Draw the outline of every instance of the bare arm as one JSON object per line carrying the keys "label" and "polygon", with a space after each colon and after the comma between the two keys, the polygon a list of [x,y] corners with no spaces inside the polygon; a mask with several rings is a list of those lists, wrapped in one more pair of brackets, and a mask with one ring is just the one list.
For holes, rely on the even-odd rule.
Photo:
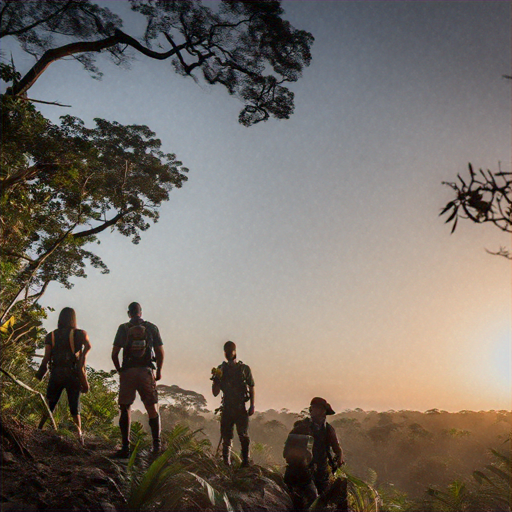
{"label": "bare arm", "polygon": [[39,380],[42,380],[47,371],[48,367],[48,364],[51,359],[52,350],[52,346],[46,343],[45,348],[45,352],[39,369],[36,374],[36,378]]}
{"label": "bare arm", "polygon": [[111,357],[115,367],[118,372],[122,371],[121,370],[121,366],[119,360],[119,354],[121,349],[122,348],[117,346],[113,346],[112,353]]}
{"label": "bare arm", "polygon": [[162,345],[154,347],[156,360],[157,367],[155,379],[157,381],[161,379],[161,372],[163,364],[164,358],[164,350]]}
{"label": "bare arm", "polygon": [[83,347],[80,355],[79,364],[80,368],[85,368],[86,362],[86,358],[88,353],[91,349],[92,348],[88,335],[86,331],[83,331],[84,336]]}
{"label": "bare arm", "polygon": [[221,384],[219,380],[218,379],[214,379],[212,385],[212,392],[215,398],[220,392],[221,388]]}
{"label": "bare arm", "polygon": [[249,386],[250,406],[248,413],[249,416],[252,416],[254,414],[255,408],[255,386]]}
{"label": "bare arm", "polygon": [[342,448],[341,447],[335,430],[332,426],[329,430],[329,443],[337,459],[339,467],[340,466],[345,462],[343,456]]}

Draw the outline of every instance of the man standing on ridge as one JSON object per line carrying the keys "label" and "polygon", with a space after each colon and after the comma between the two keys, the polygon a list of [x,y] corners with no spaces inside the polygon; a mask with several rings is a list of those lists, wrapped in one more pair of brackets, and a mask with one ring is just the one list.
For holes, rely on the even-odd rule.
{"label": "man standing on ridge", "polygon": [[[161,373],[164,357],[163,343],[157,326],[142,319],[142,309],[139,303],[133,301],[128,308],[129,322],[120,325],[117,331],[112,352],[112,360],[120,376],[119,400],[120,412],[119,424],[122,438],[122,447],[115,455],[120,458],[127,458],[130,454],[129,444],[130,428],[130,409],[138,392],[148,414],[153,441],[153,453],[159,453],[161,448],[160,431],[160,417],[158,411],[158,396],[155,382],[161,379]],[[123,359],[121,366],[119,362],[119,353],[123,348]],[[156,375],[152,372],[155,368],[154,361],[156,361]]]}
{"label": "man standing on ridge", "polygon": [[[224,345],[224,350],[226,361],[217,367],[212,369],[212,392],[215,397],[222,391],[221,419],[221,425],[222,453],[224,462],[228,467],[231,463],[230,458],[231,447],[234,431],[235,424],[241,445],[242,467],[249,466],[249,449],[250,441],[248,433],[249,416],[253,416],[255,409],[255,400],[254,381],[250,367],[237,359],[235,342],[227,341]],[[250,401],[250,406],[246,411],[245,401]]]}

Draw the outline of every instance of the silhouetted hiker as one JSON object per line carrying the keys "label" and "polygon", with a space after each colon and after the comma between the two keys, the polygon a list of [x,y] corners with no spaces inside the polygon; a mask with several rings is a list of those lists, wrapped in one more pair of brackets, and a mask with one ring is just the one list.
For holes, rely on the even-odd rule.
{"label": "silhouetted hiker", "polygon": [[[222,391],[221,419],[221,437],[223,445],[222,452],[224,463],[230,465],[230,454],[235,424],[241,445],[242,466],[246,467],[249,463],[249,449],[250,441],[248,433],[249,416],[254,415],[255,384],[250,367],[237,359],[235,342],[227,341],[224,345],[224,351],[227,362],[224,362],[216,368],[212,368],[212,392],[215,397]],[[245,402],[250,401],[250,408],[246,410]]]}
{"label": "silhouetted hiker", "polygon": [[[346,481],[338,479],[330,485],[331,469],[335,470],[344,463],[343,454],[335,430],[326,420],[326,416],[335,414],[332,408],[325,399],[316,396],[311,402],[309,410],[311,417],[296,422],[286,441],[283,454],[287,462],[284,479],[290,491],[294,505],[294,510],[306,510],[319,495],[325,496],[325,501],[333,500],[337,502],[338,511],[347,511]],[[331,453],[331,448],[334,453],[334,458]]]}
{"label": "silhouetted hiker", "polygon": [[[157,326],[142,319],[142,309],[139,303],[133,302],[128,307],[129,322],[120,325],[117,331],[112,352],[112,360],[120,376],[119,400],[120,414],[119,424],[122,438],[122,447],[114,456],[121,458],[127,458],[130,453],[129,441],[130,433],[130,408],[134,401],[138,392],[148,414],[153,441],[153,452],[158,453],[161,447],[160,432],[160,417],[158,411],[158,395],[155,382],[161,379],[161,373],[164,357],[163,343]],[[119,362],[119,352],[123,348],[123,357],[122,366]],[[152,372],[155,368],[154,361],[156,361],[156,375]]]}
{"label": "silhouetted hiker", "polygon": [[[58,325],[57,329],[47,334],[45,341],[45,352],[39,369],[36,374],[37,380],[42,380],[50,365],[50,375],[46,395],[50,410],[53,412],[64,389],[66,390],[70,412],[77,428],[79,442],[83,445],[83,438],[81,428],[80,405],[80,393],[89,391],[85,371],[86,356],[91,348],[87,332],[77,328],[76,314],[73,308],[66,307],[59,313]],[[38,428],[43,428],[48,416],[44,413]]]}

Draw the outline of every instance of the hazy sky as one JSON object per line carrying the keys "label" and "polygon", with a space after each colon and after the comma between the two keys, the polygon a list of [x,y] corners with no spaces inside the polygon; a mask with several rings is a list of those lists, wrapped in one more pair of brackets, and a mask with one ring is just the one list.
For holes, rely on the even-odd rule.
{"label": "hazy sky", "polygon": [[[102,234],[102,244],[94,248],[112,270],[108,276],[92,270],[70,290],[51,285],[41,303],[57,308],[45,325],[53,330],[61,307],[76,308],[80,327],[88,331],[93,347],[88,363],[98,368],[111,369],[110,350],[118,324],[125,321],[128,302],[141,302],[145,318],[159,325],[167,352],[162,382],[204,393],[213,408],[220,402],[210,395],[210,368],[223,360],[222,345],[227,339],[237,342],[239,358],[251,366],[256,382],[256,409],[303,409],[314,395],[325,396],[337,411],[359,407],[366,409],[511,409],[511,269],[508,261],[485,253],[510,243],[510,237],[493,227],[461,222],[453,236],[438,214],[451,197],[451,190],[440,183],[467,172],[467,164],[494,170],[511,170],[511,82],[501,77],[511,73],[511,2],[284,1],[287,20],[314,35],[313,62],[293,89],[296,95],[296,111],[289,121],[271,121],[246,129],[236,122],[241,105],[219,87],[212,88],[172,74],[169,64],[140,58],[126,71],[100,59],[104,80],[95,82],[73,60],[54,63],[30,91],[30,97],[72,105],[72,109],[40,108],[52,120],[70,112],[91,124],[94,117],[147,125],[162,139],[164,151],[174,152],[190,170],[188,182],[161,208],[161,220],[144,234],[138,247],[119,234]],[[27,70],[32,61],[29,55],[16,61],[19,70]],[[133,14],[124,29],[139,36]],[[107,2],[113,10],[123,10],[123,2]]]}

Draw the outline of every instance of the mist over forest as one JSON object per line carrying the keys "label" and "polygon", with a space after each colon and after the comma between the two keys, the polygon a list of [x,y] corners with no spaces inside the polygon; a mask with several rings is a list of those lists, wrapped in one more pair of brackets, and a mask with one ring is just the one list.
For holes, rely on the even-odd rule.
{"label": "mist over forest", "polygon": [[[407,410],[367,411],[358,409],[344,411],[328,418],[328,422],[335,428],[344,452],[345,460],[350,471],[388,493],[404,493],[415,499],[421,498],[429,487],[443,489],[456,480],[470,480],[473,472],[494,462],[491,448],[509,452],[512,415],[511,411],[468,411],[450,412],[434,409],[423,412]],[[186,424],[206,437],[214,449],[219,439],[219,416],[205,408],[206,400],[203,395],[174,386],[159,386],[162,403],[160,410],[163,428],[170,430],[177,423]],[[251,456],[256,463],[284,468],[283,449],[287,436],[295,421],[307,415],[307,409],[297,414],[286,409],[256,412],[250,422]],[[132,418],[147,429],[147,414],[135,410]],[[235,450],[240,451],[239,442],[235,434],[234,444]]]}

